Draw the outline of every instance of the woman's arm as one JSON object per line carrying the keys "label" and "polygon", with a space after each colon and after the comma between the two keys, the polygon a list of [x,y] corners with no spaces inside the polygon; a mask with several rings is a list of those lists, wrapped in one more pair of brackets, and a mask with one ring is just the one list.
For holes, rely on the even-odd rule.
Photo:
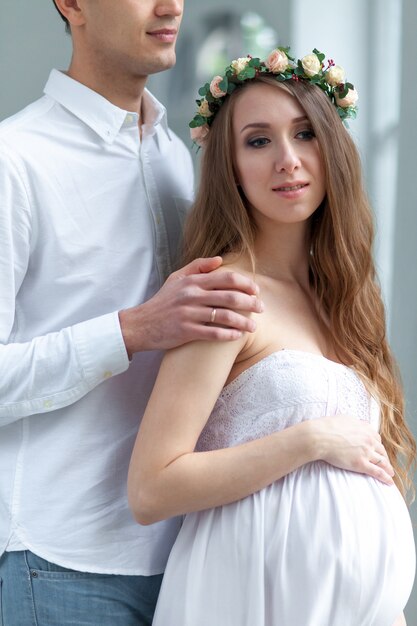
{"label": "woman's arm", "polygon": [[257,440],[229,448],[205,452],[194,452],[196,442],[211,412],[238,354],[244,347],[244,339],[228,343],[190,343],[168,352],[165,356],[153,391],[143,418],[131,459],[128,482],[129,502],[137,520],[144,524],[192,511],[215,507],[241,499],[261,489],[308,462],[321,459],[343,468],[370,474],[386,482],[392,482],[387,472],[391,471],[387,460],[377,465],[370,462],[377,449],[377,458],[385,453],[378,434],[369,425],[354,418],[339,416],[307,421]]}
{"label": "woman's arm", "polygon": [[394,626],[407,626],[404,614],[402,614],[395,622],[393,625]]}

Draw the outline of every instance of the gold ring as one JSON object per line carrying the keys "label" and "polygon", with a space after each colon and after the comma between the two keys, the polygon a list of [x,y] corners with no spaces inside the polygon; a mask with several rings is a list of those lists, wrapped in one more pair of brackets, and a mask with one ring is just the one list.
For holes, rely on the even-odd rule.
{"label": "gold ring", "polygon": [[213,308],[211,312],[210,321],[210,323],[214,323],[216,316],[217,311],[216,308]]}

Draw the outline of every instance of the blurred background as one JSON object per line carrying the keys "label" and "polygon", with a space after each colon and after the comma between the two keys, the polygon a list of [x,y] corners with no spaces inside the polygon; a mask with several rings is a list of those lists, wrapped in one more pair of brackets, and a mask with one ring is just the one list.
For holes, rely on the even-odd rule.
{"label": "blurred background", "polygon": [[[151,77],[149,87],[167,107],[171,127],[191,147],[187,122],[193,117],[198,88],[216,73],[221,72],[231,59],[248,54],[263,56],[277,45],[290,45],[295,57],[302,57],[316,47],[345,68],[349,80],[354,83],[360,95],[358,120],[349,123],[362,157],[368,192],[375,210],[377,232],[375,256],[387,311],[389,339],[401,368],[406,395],[408,420],[417,437],[417,95],[416,64],[417,56],[417,1],[412,0],[260,0],[185,0],[185,15],[177,50],[177,65],[173,70]],[[0,121],[41,95],[51,67],[66,69],[70,60],[71,42],[50,0],[0,0]],[[417,626],[417,583],[406,610],[408,626]],[[412,511],[415,527],[417,523],[417,505],[413,504]],[[198,169],[198,157],[194,156]]]}

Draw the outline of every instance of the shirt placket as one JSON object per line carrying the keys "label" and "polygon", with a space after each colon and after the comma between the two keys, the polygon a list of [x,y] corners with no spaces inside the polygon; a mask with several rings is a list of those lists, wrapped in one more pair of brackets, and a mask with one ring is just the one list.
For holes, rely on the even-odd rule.
{"label": "shirt placket", "polygon": [[162,205],[158,191],[158,187],[149,156],[148,152],[151,147],[150,143],[154,141],[153,135],[143,137],[140,148],[140,159],[142,170],[143,182],[146,192],[150,214],[151,214],[154,228],[155,242],[155,260],[161,286],[172,271],[172,264],[170,259],[168,234],[166,228]]}

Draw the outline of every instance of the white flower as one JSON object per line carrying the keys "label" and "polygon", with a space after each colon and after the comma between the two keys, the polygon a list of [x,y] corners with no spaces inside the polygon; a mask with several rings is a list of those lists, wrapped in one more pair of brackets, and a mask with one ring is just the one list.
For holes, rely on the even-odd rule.
{"label": "white flower", "polygon": [[328,84],[332,86],[336,86],[340,84],[345,82],[345,74],[344,70],[341,66],[335,65],[328,70],[325,74],[325,78]]}
{"label": "white flower", "polygon": [[199,105],[198,109],[198,113],[204,117],[208,118],[212,116],[213,114],[212,112],[209,108],[209,104],[205,98],[201,101],[200,107]]}
{"label": "white flower", "polygon": [[231,66],[234,70],[236,74],[237,75],[246,68],[250,60],[250,57],[243,57],[232,61]]}
{"label": "white flower", "polygon": [[284,72],[287,68],[289,64],[287,55],[281,50],[277,49],[272,52],[268,57],[265,63],[268,70],[272,73],[280,73]]}
{"label": "white flower", "polygon": [[221,76],[215,76],[212,80],[210,84],[210,91],[213,97],[216,98],[220,98],[226,95],[226,92],[222,91],[219,86],[219,84],[223,81],[223,77]]}
{"label": "white flower", "polygon": [[193,128],[190,129],[190,134],[192,141],[202,148],[207,138],[210,129],[208,125],[204,123],[204,125]]}
{"label": "white flower", "polygon": [[308,77],[312,77],[319,73],[321,69],[321,64],[319,59],[315,53],[311,53],[303,57],[301,60],[302,65],[305,73]]}
{"label": "white flower", "polygon": [[348,93],[347,94],[344,98],[340,98],[336,90],[335,93],[335,98],[337,105],[343,108],[351,107],[355,106],[356,103],[358,99],[358,94],[356,90],[357,89],[349,89]]}

